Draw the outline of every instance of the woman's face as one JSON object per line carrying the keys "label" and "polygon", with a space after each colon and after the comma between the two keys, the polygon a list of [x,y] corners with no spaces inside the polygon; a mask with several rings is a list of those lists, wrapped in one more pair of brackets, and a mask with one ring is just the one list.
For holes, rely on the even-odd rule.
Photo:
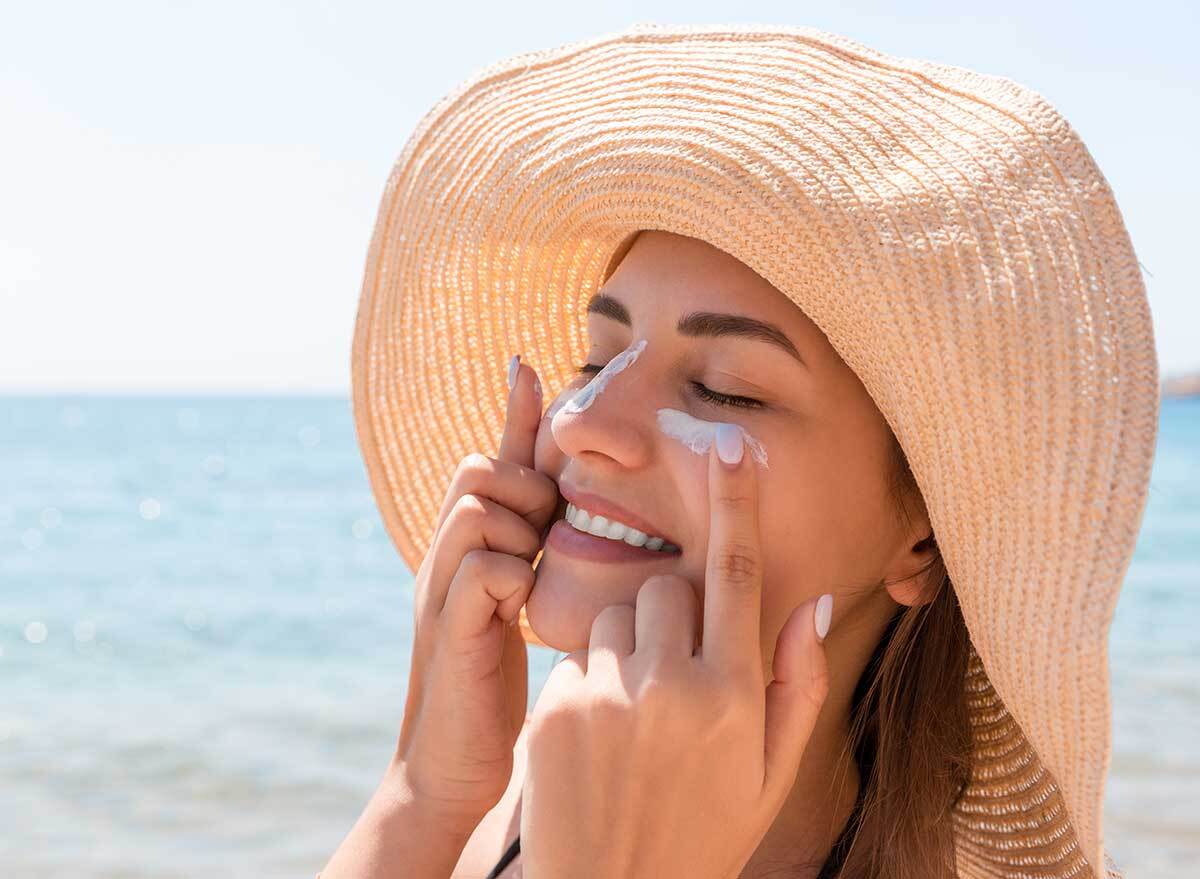
{"label": "woman's face", "polygon": [[[879,581],[913,571],[926,557],[911,548],[930,532],[923,514],[905,529],[889,495],[889,428],[866,390],[813,322],[779,291],[737,259],[701,240],[658,231],[645,231],[588,307],[589,363],[602,366],[642,339],[646,342],[632,363],[614,375],[585,408],[560,405],[594,378],[596,369],[579,375],[550,404],[539,428],[535,466],[556,480],[565,499],[581,494],[605,500],[641,519],[648,533],[666,536],[680,551],[600,558],[594,536],[582,541],[563,520],[552,526],[573,540],[549,539],[525,610],[531,626],[547,645],[565,651],[587,648],[593,619],[607,604],[635,605],[639,586],[654,573],[677,573],[692,583],[698,598],[697,632],[701,632],[709,521],[706,454],[698,454],[660,427],[658,409],[678,410],[678,423],[733,421],[761,443],[769,466],[758,465],[763,590],[762,623],[764,670],[768,670],[779,631],[794,607],[823,592],[835,593],[832,638],[857,616],[878,623],[911,597],[902,584],[883,590]],[[866,626],[877,637],[879,625]]]}

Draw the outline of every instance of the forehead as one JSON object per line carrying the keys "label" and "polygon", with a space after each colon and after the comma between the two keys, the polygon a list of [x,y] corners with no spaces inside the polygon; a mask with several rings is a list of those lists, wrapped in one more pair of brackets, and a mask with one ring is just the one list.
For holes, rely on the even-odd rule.
{"label": "forehead", "polygon": [[647,230],[640,233],[600,291],[618,299],[628,308],[636,324],[640,311],[649,308],[663,311],[673,316],[692,311],[726,312],[744,315],[777,324],[798,344],[803,341],[813,344],[821,333],[801,309],[776,288],[746,265],[729,254],[700,239],[657,230]]}

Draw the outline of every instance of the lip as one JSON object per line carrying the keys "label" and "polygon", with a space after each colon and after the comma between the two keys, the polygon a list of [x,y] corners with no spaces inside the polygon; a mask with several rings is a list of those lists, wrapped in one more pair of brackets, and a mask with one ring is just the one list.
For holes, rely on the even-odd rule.
{"label": "lip", "polygon": [[[636,514],[601,496],[591,493],[578,490],[571,486],[560,484],[559,490],[565,501],[583,509],[593,516],[599,514],[610,520],[614,519],[646,533],[650,536],[662,537],[665,542],[682,548],[680,542]],[[647,550],[644,552],[659,552],[652,550]],[[565,514],[565,503],[562,510]],[[597,539],[608,540],[606,537]]]}
{"label": "lip", "polygon": [[570,556],[594,562],[651,562],[677,559],[681,553],[675,552],[666,553],[634,546],[623,541],[599,537],[580,531],[572,526],[564,517],[553,522],[545,545]]}

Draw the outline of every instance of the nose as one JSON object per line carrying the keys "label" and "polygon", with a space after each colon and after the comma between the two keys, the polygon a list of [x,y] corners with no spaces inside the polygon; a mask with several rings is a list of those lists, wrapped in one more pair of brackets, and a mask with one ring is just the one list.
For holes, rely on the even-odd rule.
{"label": "nose", "polygon": [[652,441],[647,432],[654,421],[653,411],[649,403],[653,396],[651,384],[652,372],[642,353],[622,370],[614,374],[605,375],[603,370],[581,388],[571,393],[572,399],[563,401],[551,421],[551,428],[556,444],[565,455],[581,459],[587,456],[602,456],[628,469],[636,469],[645,465],[649,459]]}

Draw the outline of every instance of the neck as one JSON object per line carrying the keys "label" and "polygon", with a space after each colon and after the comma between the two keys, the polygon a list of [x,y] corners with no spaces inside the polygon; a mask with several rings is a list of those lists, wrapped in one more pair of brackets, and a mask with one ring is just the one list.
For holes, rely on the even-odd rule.
{"label": "neck", "polygon": [[815,879],[852,813],[860,784],[858,766],[849,751],[848,717],[853,684],[839,688],[831,680],[831,690],[801,760],[794,785],[754,854],[741,871],[739,879]]}

